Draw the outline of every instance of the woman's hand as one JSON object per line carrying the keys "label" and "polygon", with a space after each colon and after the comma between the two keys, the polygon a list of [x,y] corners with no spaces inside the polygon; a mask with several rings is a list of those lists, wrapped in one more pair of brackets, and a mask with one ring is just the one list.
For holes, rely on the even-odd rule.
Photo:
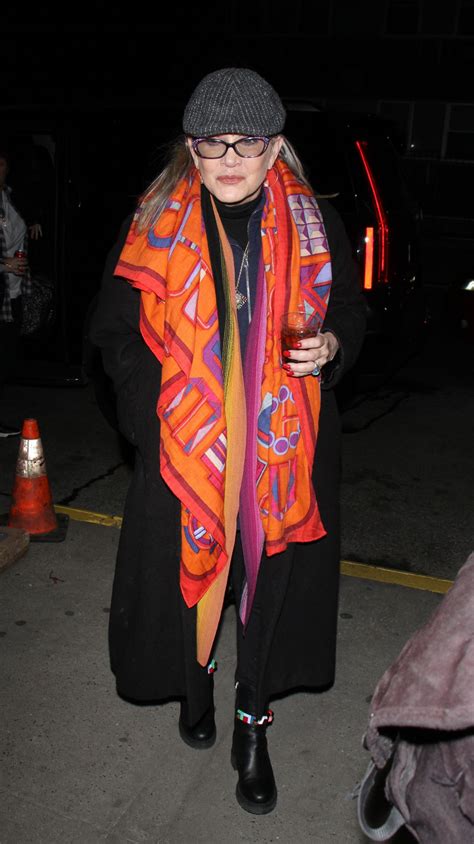
{"label": "woman's hand", "polygon": [[29,227],[29,235],[31,239],[36,240],[42,237],[42,228],[40,224],[39,223],[35,223]]}
{"label": "woman's hand", "polygon": [[7,271],[16,275],[23,275],[28,267],[27,259],[24,257],[10,257],[4,260],[4,265]]}
{"label": "woman's hand", "polygon": [[298,345],[298,348],[283,353],[286,361],[283,365],[288,374],[297,377],[301,377],[313,373],[315,369],[319,368],[319,370],[328,362],[334,358],[339,348],[339,343],[335,335],[331,331],[319,333],[316,337],[303,339]]}

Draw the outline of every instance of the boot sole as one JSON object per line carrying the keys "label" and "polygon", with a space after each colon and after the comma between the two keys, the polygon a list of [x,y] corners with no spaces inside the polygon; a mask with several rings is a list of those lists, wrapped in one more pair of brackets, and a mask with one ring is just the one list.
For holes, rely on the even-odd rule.
{"label": "boot sole", "polygon": [[202,740],[198,740],[190,738],[183,728],[181,723],[179,722],[178,726],[181,739],[191,748],[199,750],[203,750],[211,748],[215,744],[216,738],[216,729],[212,736],[208,739]]}
{"label": "boot sole", "polygon": [[[238,783],[237,782],[236,791],[236,799],[241,808],[252,814],[261,815],[269,813],[273,811],[277,802],[277,794],[270,800],[264,803],[257,803],[250,801],[242,794]],[[234,754],[231,754],[231,763],[234,770],[238,770]]]}

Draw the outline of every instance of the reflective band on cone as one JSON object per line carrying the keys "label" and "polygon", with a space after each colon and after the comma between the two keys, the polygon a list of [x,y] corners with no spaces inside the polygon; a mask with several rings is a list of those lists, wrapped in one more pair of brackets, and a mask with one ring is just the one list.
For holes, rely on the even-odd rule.
{"label": "reflective band on cone", "polygon": [[16,476],[26,478],[34,478],[46,476],[46,466],[41,441],[38,437],[37,439],[22,439],[20,445],[16,468]]}
{"label": "reflective band on cone", "polygon": [[23,425],[16,470],[16,476],[12,493],[12,501],[8,521],[10,527],[21,528],[32,535],[47,534],[58,529],[58,522],[54,511],[51,490],[49,484],[40,436],[36,420],[26,419]]}

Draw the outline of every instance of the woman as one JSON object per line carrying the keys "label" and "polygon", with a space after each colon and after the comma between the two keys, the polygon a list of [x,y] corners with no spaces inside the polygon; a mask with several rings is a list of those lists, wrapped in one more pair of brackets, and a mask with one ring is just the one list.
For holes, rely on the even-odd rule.
{"label": "woman", "polygon": [[[357,356],[365,325],[364,308],[345,231],[335,211],[324,201],[319,208],[295,154],[282,133],[286,114],[278,94],[251,69],[225,68],[205,76],[192,95],[183,114],[184,139],[177,144],[169,164],[144,195],[130,229],[109,256],[91,337],[102,350],[105,368],[115,383],[121,430],[138,449],[135,470],[126,503],[110,615],[110,656],[120,694],[138,701],[182,697],[179,728],[182,739],[193,748],[209,748],[215,740],[212,650],[230,570],[238,613],[236,708],[231,760],[238,773],[237,800],[245,810],[261,815],[276,806],[277,792],[266,740],[269,697],[299,686],[323,687],[333,683],[339,567],[338,493],[339,425],[332,387]],[[319,335],[305,340],[284,359],[280,349],[280,318],[284,312],[303,310],[317,315],[324,324]]]}
{"label": "woman", "polygon": [[[28,232],[34,240],[42,235],[40,224],[34,224],[28,228],[23,218],[13,203],[11,197],[11,190],[6,181],[9,169],[8,153],[0,149],[0,391],[13,369],[17,355],[20,338],[22,303],[22,296],[29,292],[30,279],[26,254],[27,250]],[[0,425],[0,438],[20,435],[20,427],[9,425],[2,421]]]}

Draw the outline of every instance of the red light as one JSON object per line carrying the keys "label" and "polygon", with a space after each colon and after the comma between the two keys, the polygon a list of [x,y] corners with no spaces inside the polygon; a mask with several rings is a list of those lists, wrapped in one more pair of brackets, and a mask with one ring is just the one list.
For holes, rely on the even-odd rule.
{"label": "red light", "polygon": [[[371,189],[378,223],[378,263],[379,279],[384,282],[388,282],[387,266],[388,268],[388,252],[389,230],[384,209],[381,200],[376,184],[374,176],[363,148],[367,146],[367,142],[356,141],[356,146],[360,155]],[[364,287],[366,287],[366,276],[364,279]]]}
{"label": "red light", "polygon": [[372,288],[373,270],[373,259],[374,237],[374,231],[373,227],[366,228],[365,245],[365,258],[364,281],[364,289],[368,290]]}

